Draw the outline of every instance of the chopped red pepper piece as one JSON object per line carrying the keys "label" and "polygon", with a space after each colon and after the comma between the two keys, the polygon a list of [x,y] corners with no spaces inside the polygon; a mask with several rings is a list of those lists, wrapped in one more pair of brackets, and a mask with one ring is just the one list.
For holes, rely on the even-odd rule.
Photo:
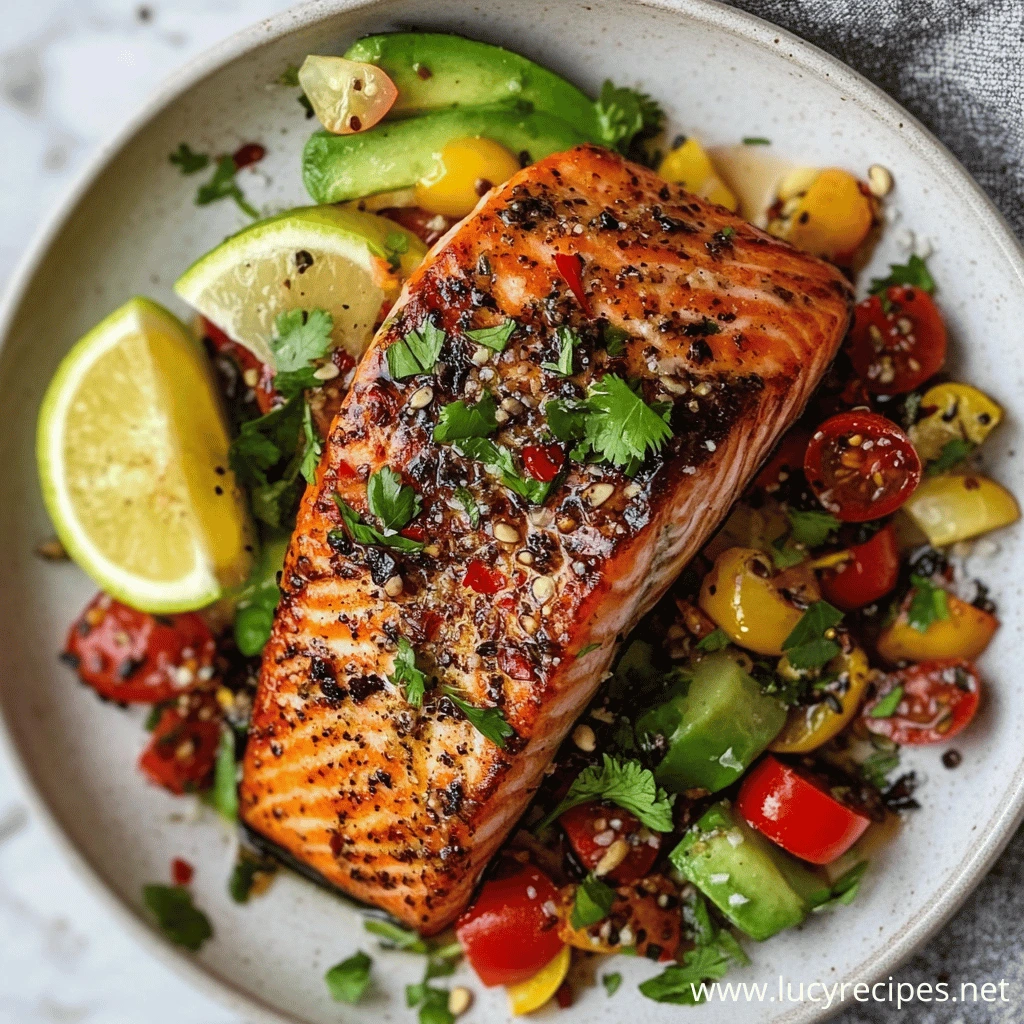
{"label": "chopped red pepper piece", "polygon": [[171,863],[171,873],[174,884],[179,885],[188,885],[191,881],[194,875],[194,868],[189,862],[181,858],[175,857]]}
{"label": "chopped red pepper piece", "polygon": [[576,254],[556,253],[554,259],[558,270],[574,294],[587,317],[592,317],[588,298],[584,290],[581,273],[582,269],[582,259]]}
{"label": "chopped red pepper piece", "polygon": [[481,594],[490,595],[498,593],[505,585],[505,577],[499,572],[491,569],[480,560],[474,559],[469,563],[462,584]]}
{"label": "chopped red pepper piece", "polygon": [[233,153],[232,158],[237,171],[256,163],[263,159],[266,153],[265,147],[257,143],[250,143],[242,146]]}
{"label": "chopped red pepper piece", "polygon": [[424,528],[420,525],[414,524],[405,527],[400,532],[401,536],[414,541],[424,542],[426,538],[426,534]]}
{"label": "chopped red pepper piece", "polygon": [[550,482],[557,476],[564,462],[564,454],[560,446],[552,444],[547,446],[535,445],[527,445],[522,450],[522,456],[525,468],[533,478],[542,482]]}

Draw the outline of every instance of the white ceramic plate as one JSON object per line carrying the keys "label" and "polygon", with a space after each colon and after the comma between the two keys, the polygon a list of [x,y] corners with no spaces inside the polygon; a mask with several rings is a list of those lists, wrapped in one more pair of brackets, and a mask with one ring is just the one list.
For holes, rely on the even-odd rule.
{"label": "white ceramic plate", "polygon": [[[87,872],[111,895],[136,933],[154,941],[141,913],[141,886],[166,879],[172,855],[196,864],[195,898],[213,919],[217,935],[195,958],[170,954],[190,977],[263,1019],[322,1023],[344,1019],[412,1021],[400,988],[422,970],[418,957],[376,952],[378,982],[365,1005],[351,1010],[331,1004],[321,980],[324,970],[359,947],[374,950],[357,911],[295,876],[281,876],[266,897],[239,908],[225,894],[234,841],[218,820],[145,784],[133,766],[144,739],[140,715],[101,704],[56,662],[66,628],[94,588],[74,566],[41,563],[31,551],[50,531],[37,490],[32,445],[36,409],[51,372],[76,338],[130,295],[143,292],[179,310],[170,286],[183,268],[243,222],[230,202],[197,210],[192,201],[197,179],[180,177],[166,157],[184,139],[197,150],[230,151],[243,141],[262,140],[270,153],[258,170],[241,176],[247,194],[268,212],[309,201],[300,185],[298,155],[312,125],[304,119],[294,90],[269,84],[308,52],[339,52],[360,34],[411,25],[468,34],[522,51],[595,93],[605,77],[647,89],[669,109],[673,127],[716,145],[751,135],[771,137],[773,152],[810,164],[845,166],[861,174],[875,161],[891,167],[898,185],[890,201],[901,217],[876,255],[875,270],[898,254],[893,237],[908,226],[936,247],[930,263],[953,340],[954,369],[1008,406],[1008,420],[985,446],[993,472],[1024,496],[1024,473],[1013,455],[1023,440],[1015,402],[1024,396],[1018,334],[1024,319],[1024,259],[1005,224],[958,163],[904,111],[838,62],[764,22],[702,0],[568,0],[479,5],[471,0],[354,2],[323,0],[278,16],[229,40],[181,74],[95,163],[30,254],[6,302],[0,365],[0,543],[0,625],[9,650],[2,674],[2,714],[40,803]],[[1001,551],[980,567],[1000,604],[1003,628],[985,658],[987,700],[975,724],[957,743],[965,758],[957,772],[943,771],[935,749],[911,759],[926,777],[922,803],[896,841],[879,853],[855,904],[750,949],[753,965],[734,974],[737,981],[769,982],[767,998],[741,1006],[746,1021],[811,1021],[826,1015],[823,1001],[779,1001],[778,977],[793,983],[865,981],[887,975],[951,914],[1001,851],[1024,809],[1024,703],[1017,699],[1024,549],[1012,529],[997,538]],[[719,1004],[688,1011],[649,1002],[637,994],[636,982],[658,969],[620,957],[625,984],[611,1000],[600,986],[580,989],[577,1005],[559,1021],[676,1020],[680,1014],[712,1024],[736,1019],[736,1007]],[[479,989],[469,1021],[505,1019],[504,994]]]}

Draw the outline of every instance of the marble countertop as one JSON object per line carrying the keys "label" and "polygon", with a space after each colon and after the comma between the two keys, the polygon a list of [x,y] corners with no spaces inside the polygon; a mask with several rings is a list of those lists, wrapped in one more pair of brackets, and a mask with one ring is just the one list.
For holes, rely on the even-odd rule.
{"label": "marble countertop", "polygon": [[[7,281],[25,245],[97,146],[112,134],[160,80],[203,49],[245,25],[289,6],[281,0],[35,0],[5,6],[0,68],[0,182],[0,285]],[[112,915],[66,860],[52,837],[30,811],[8,751],[0,748],[0,1024],[242,1024],[242,1017],[195,991],[124,933]],[[943,1009],[920,1004],[903,1008],[899,1018],[909,1024],[962,1023],[1020,1020],[1024,988],[1024,837],[1021,833],[953,921],[895,978],[915,983],[942,979],[1011,982],[1012,1003]],[[882,1005],[849,1009],[838,1021],[849,1024],[890,1021],[896,1008]]]}

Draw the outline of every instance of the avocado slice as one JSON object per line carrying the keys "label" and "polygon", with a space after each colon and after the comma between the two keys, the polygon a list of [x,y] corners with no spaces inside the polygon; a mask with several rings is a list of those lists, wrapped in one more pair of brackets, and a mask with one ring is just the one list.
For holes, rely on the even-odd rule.
{"label": "avocado slice", "polygon": [[778,734],[787,718],[787,709],[779,699],[762,693],[759,684],[726,654],[712,654],[696,663],[688,688],[680,688],[666,701],[641,715],[636,724],[636,736],[662,735],[667,743],[667,752],[654,771],[657,782],[672,793],[700,787],[714,793],[735,781]]}
{"label": "avocado slice", "polygon": [[711,807],[684,837],[670,855],[671,862],[684,876],[706,895],[735,926],[754,939],[764,940],[784,929],[801,923],[812,908],[826,901],[830,895],[829,886],[816,875],[750,827],[735,814],[727,801],[721,801]]}
{"label": "avocado slice", "polygon": [[388,117],[410,116],[448,108],[520,101],[531,103],[535,109],[554,115],[572,124],[592,141],[599,142],[602,137],[594,104],[583,92],[554,73],[522,56],[496,46],[450,34],[432,33],[394,33],[368,36],[356,42],[344,55],[347,59],[375,65],[384,70],[398,88],[398,97]]}
{"label": "avocado slice", "polygon": [[384,122],[367,131],[345,136],[319,131],[308,140],[303,153],[303,179],[308,192],[318,204],[334,203],[412,186],[432,171],[445,144],[456,138],[486,137],[534,162],[550,154],[560,152],[586,141],[587,137],[569,123],[524,102],[439,110],[413,118]]}

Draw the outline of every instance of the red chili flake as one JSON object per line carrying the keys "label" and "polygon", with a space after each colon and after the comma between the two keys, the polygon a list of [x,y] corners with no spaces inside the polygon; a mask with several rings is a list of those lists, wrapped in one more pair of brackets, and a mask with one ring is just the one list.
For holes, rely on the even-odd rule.
{"label": "red chili flake", "polygon": [[522,450],[522,457],[526,470],[533,478],[542,482],[550,482],[557,476],[564,462],[564,454],[560,446],[552,444],[547,446],[535,445],[527,445]]}
{"label": "red chili flake", "polygon": [[355,477],[357,473],[356,469],[344,460],[340,460],[337,465],[336,471],[336,475],[340,478],[350,479]]}
{"label": "red chili flake", "polygon": [[572,989],[567,982],[563,982],[556,991],[555,997],[559,1007],[562,1009],[567,1009],[571,1007],[573,1003],[573,994]]}
{"label": "red chili flake", "polygon": [[171,863],[171,873],[174,884],[184,886],[190,883],[194,875],[194,868],[189,862],[181,858],[174,858]]}
{"label": "red chili flake", "polygon": [[237,171],[256,163],[262,160],[266,154],[265,147],[257,143],[250,143],[242,146],[231,155]]}
{"label": "red chili flake", "polygon": [[589,301],[584,291],[581,274],[582,270],[582,258],[577,254],[556,253],[554,259],[559,272],[575,295],[586,317],[592,317]]}
{"label": "red chili flake", "polygon": [[413,541],[424,542],[426,538],[425,530],[422,526],[414,524],[407,526],[400,531],[400,535]]}
{"label": "red chili flake", "polygon": [[498,593],[505,585],[505,577],[499,572],[493,571],[481,561],[474,559],[469,563],[462,584],[481,594],[490,595]]}

